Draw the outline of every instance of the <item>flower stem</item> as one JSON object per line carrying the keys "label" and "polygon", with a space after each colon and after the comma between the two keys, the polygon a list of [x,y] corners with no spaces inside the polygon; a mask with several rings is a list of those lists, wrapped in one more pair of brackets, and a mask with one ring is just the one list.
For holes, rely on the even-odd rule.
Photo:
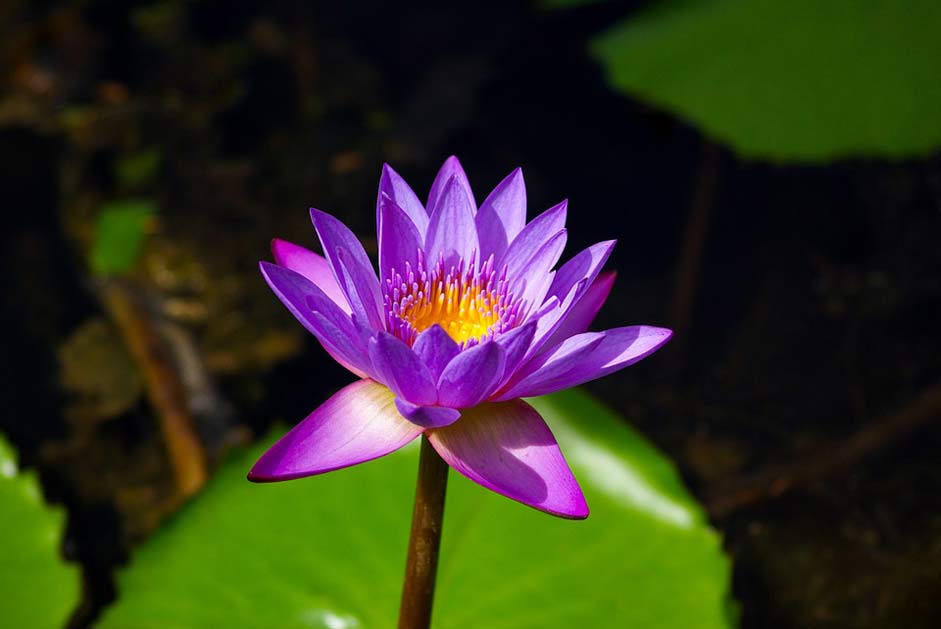
{"label": "flower stem", "polygon": [[427,629],[430,624],[447,483],[448,467],[431,445],[427,437],[423,435],[422,439],[418,475],[408,553],[398,624],[399,629]]}

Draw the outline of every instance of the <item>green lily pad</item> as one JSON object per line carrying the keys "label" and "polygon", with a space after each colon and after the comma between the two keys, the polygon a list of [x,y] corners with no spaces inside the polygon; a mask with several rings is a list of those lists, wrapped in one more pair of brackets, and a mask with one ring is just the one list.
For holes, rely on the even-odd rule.
{"label": "green lily pad", "polygon": [[679,115],[747,157],[810,162],[853,156],[904,157],[926,153],[941,147],[941,86],[937,68],[941,53],[941,3],[932,0],[865,2],[850,0],[776,2],[772,0],[685,0],[655,3],[651,8],[624,20],[593,42],[592,51],[603,64],[610,83],[628,94]]}
{"label": "green lily pad", "polygon": [[[730,566],[718,538],[683,487],[671,463],[607,409],[583,392],[571,391],[533,401],[553,428],[593,510],[587,521],[557,519],[488,492],[455,473],[450,475],[433,625],[438,628],[602,627],[689,628],[731,627],[733,623],[729,594]],[[199,497],[137,553],[128,569],[119,574],[119,598],[100,623],[103,628],[228,627],[393,627],[396,621],[417,466],[417,443],[382,459],[317,477],[268,485],[246,483],[245,474],[267,443],[230,461]]]}
{"label": "green lily pad", "polygon": [[0,437],[0,607],[3,627],[62,628],[78,603],[80,595],[80,579],[76,567],[66,564],[59,555],[63,524],[63,513],[44,504],[37,481],[31,473],[20,473],[12,450],[5,440]]}

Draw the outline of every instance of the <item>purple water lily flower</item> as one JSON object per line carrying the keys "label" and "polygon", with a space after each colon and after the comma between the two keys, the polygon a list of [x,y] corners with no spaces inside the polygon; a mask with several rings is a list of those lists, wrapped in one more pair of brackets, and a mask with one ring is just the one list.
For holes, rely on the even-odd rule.
{"label": "purple water lily flower", "polygon": [[611,289],[615,274],[600,272],[615,243],[609,240],[589,247],[553,271],[566,243],[566,202],[559,203],[526,224],[526,194],[521,170],[514,170],[478,207],[461,164],[453,156],[445,162],[433,183],[426,206],[396,172],[386,165],[381,176],[377,211],[379,277],[359,241],[341,221],[313,208],[310,213],[326,257],[280,239],[273,242],[274,263],[260,262],[261,272],[276,295],[333,358],[361,379],[337,392],[273,446],[257,462],[248,476],[252,481],[278,481],[318,474],[384,456],[425,433],[433,447],[452,468],[488,489],[545,512],[568,518],[587,518],[589,507],[551,432],[536,410],[520,398],[547,394],[598,378],[641,360],[661,347],[673,333],[660,327],[631,326],[590,333],[586,331]]}

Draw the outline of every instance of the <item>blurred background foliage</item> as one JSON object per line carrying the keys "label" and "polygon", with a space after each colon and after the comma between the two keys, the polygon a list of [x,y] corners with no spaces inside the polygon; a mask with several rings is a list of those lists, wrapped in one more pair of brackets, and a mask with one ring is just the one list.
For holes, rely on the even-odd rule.
{"label": "blurred background foliage", "polygon": [[[89,260],[92,272],[99,275],[113,274],[130,270],[136,262],[145,237],[148,225],[152,222],[155,209],[152,202],[131,200],[113,202],[103,206],[95,220],[95,232],[89,253]],[[124,174],[120,179],[127,179],[128,175]]]}
{"label": "blurred background foliage", "polygon": [[[314,247],[306,208],[313,204],[346,220],[375,255],[374,206],[379,167],[386,160],[423,192],[443,158],[456,152],[481,193],[519,164],[525,173],[532,213],[568,196],[570,252],[610,236],[620,239],[610,264],[620,275],[598,327],[642,322],[672,326],[678,333],[663,354],[589,388],[674,460],[733,558],[732,588],[745,627],[933,627],[941,613],[941,432],[941,246],[941,87],[936,77],[941,25],[936,3],[745,1],[477,3],[471,5],[214,1],[13,0],[0,7],[0,178],[7,208],[0,262],[7,292],[0,309],[3,327],[0,430],[39,477],[44,497],[68,514],[61,553],[82,572],[83,593],[69,624],[88,627],[123,596],[115,582],[141,582],[184,529],[225,491],[243,491],[231,466],[212,479],[231,449],[262,438],[276,421],[294,423],[348,379],[284,311],[259,280],[256,264],[275,235]],[[728,581],[720,553],[706,545],[712,593],[718,602]],[[54,559],[55,530],[36,548],[37,564],[68,578]],[[6,581],[13,563],[2,556],[3,601],[28,581]],[[632,548],[614,535],[611,562],[629,562]],[[626,581],[620,600],[629,607],[641,591]],[[672,572],[649,561],[651,583]],[[679,546],[660,557],[688,557]],[[62,606],[72,606],[64,580]]]}
{"label": "blurred background foliage", "polygon": [[3,559],[3,568],[0,572],[0,591],[4,606],[4,622],[11,626],[30,627],[64,626],[77,604],[80,594],[80,581],[75,565],[65,565],[59,555],[63,525],[62,509],[53,509],[43,504],[42,495],[33,473],[20,471],[15,456],[6,440],[0,438],[0,549]]}

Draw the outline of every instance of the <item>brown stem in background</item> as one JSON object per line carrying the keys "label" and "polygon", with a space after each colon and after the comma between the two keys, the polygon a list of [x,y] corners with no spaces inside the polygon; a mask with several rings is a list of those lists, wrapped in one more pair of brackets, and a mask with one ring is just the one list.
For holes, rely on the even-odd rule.
{"label": "brown stem in background", "polygon": [[725,517],[738,509],[785,493],[793,487],[811,482],[852,466],[867,457],[902,438],[928,422],[941,418],[941,382],[937,382],[899,411],[865,427],[853,436],[837,445],[824,448],[810,456],[787,465],[769,468],[750,476],[729,481],[706,496],[706,503],[711,514],[715,517]]}
{"label": "brown stem in background", "polygon": [[194,422],[188,407],[185,387],[172,360],[171,354],[152,319],[129,288],[117,279],[106,279],[101,282],[99,293],[105,308],[121,335],[141,373],[149,400],[156,412],[175,476],[177,489],[184,498],[195,494],[205,483],[207,476],[206,458],[194,428]]}
{"label": "brown stem in background", "polygon": [[674,284],[673,299],[669,320],[674,329],[675,335],[671,345],[673,354],[678,357],[682,355],[687,333],[690,323],[692,310],[698,291],[698,283],[704,247],[709,231],[711,211],[714,204],[717,184],[720,152],[718,145],[711,141],[704,140],[702,157],[697,176],[686,226],[683,234]]}
{"label": "brown stem in background", "polygon": [[398,625],[399,629],[427,629],[430,625],[447,484],[448,466],[430,444],[427,437],[423,435],[422,440],[417,483],[405,576]]}

